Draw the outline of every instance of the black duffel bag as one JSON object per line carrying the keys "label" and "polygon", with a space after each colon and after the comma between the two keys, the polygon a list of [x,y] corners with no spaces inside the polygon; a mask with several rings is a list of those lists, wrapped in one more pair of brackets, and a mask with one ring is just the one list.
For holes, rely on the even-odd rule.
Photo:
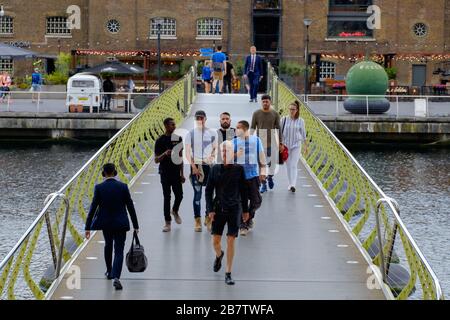
{"label": "black duffel bag", "polygon": [[134,233],[131,247],[129,251],[126,256],[126,264],[129,271],[133,273],[143,272],[146,270],[148,263],[147,258],[144,251],[144,247],[140,243],[139,239],[135,231]]}

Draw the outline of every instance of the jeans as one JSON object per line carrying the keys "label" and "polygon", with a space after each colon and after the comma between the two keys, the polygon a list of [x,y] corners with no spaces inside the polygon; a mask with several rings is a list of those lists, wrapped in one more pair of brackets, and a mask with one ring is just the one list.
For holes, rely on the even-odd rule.
{"label": "jeans", "polygon": [[287,170],[287,174],[290,188],[291,187],[296,187],[298,168],[298,163],[300,159],[300,153],[301,147],[295,147],[297,148],[290,149],[289,152],[289,156],[286,163]]}
{"label": "jeans", "polygon": [[[126,238],[126,231],[108,230],[103,230],[103,234],[105,242],[104,253],[105,260],[107,271],[113,279],[120,279],[122,270],[124,255],[124,249]],[[113,248],[114,250],[114,263],[113,260]]]}
{"label": "jeans", "polygon": [[[266,150],[266,159],[268,170],[268,178],[273,178],[276,165],[276,161],[272,161],[275,159],[272,159],[272,149],[271,147],[267,147]],[[267,179],[266,177],[266,181],[263,182],[263,184],[265,184],[267,183]]]}
{"label": "jeans", "polygon": [[[192,185],[194,190],[193,209],[195,218],[200,217],[201,217],[201,208],[202,188],[206,185],[209,173],[210,167],[207,165],[202,165],[203,170],[204,174],[204,179],[203,183],[200,183],[197,178],[197,177],[191,174],[190,179]],[[205,210],[205,216],[208,214]]]}
{"label": "jeans", "polygon": [[104,97],[104,102],[103,109],[110,109],[111,102],[112,96],[111,94],[105,94]]}
{"label": "jeans", "polygon": [[246,181],[246,185],[248,194],[249,202],[250,200],[249,208],[249,212],[250,218],[245,224],[242,220],[241,227],[242,228],[248,228],[248,226],[251,222],[255,216],[256,210],[258,210],[261,206],[262,202],[262,198],[259,189],[260,186],[259,177],[255,177]]}
{"label": "jeans", "polygon": [[183,198],[183,190],[181,181],[180,176],[176,176],[172,177],[161,174],[161,183],[163,191],[164,201],[164,216],[166,222],[171,222],[171,194],[172,190],[175,196],[175,199],[173,207],[173,211],[178,212],[181,203]]}

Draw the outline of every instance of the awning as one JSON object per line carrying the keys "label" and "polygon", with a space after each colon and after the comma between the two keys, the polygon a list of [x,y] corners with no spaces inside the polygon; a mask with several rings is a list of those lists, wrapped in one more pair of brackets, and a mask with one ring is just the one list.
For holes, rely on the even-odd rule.
{"label": "awning", "polygon": [[0,43],[0,58],[3,59],[22,59],[33,58],[37,56],[38,56],[38,54],[32,51],[20,48],[2,43]]}

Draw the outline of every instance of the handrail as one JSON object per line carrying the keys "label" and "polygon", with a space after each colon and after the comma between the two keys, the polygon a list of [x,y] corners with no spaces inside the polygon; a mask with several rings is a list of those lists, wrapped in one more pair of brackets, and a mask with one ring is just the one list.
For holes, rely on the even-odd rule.
{"label": "handrail", "polygon": [[[137,175],[151,157],[153,151],[152,147],[158,135],[162,133],[162,120],[168,116],[172,117],[179,123],[186,115],[196,95],[196,88],[194,79],[196,71],[192,66],[186,75],[149,104],[146,109],[137,115],[96,152],[60,190],[48,196],[42,209],[37,217],[18,242],[0,263],[0,299],[16,299],[17,293],[23,298],[45,299],[47,291],[59,276],[60,270],[71,260],[75,246],[75,251],[86,241],[81,234],[86,216],[86,209],[92,196],[95,184],[100,179],[99,172],[102,165],[107,162],[115,162],[120,180],[128,183]],[[40,263],[46,265],[50,269],[54,267],[54,272],[49,276],[30,262],[35,254],[39,245]],[[66,230],[71,234],[72,246],[65,245]],[[42,241],[47,237],[42,231],[43,222],[47,223],[47,235],[51,241]],[[20,282],[20,291],[16,287],[19,276],[23,276],[25,281]],[[59,249],[55,265],[54,256],[55,246]],[[50,250],[53,254],[46,254],[48,242],[50,242]],[[63,203],[58,205],[57,198],[63,198]],[[49,222],[51,213],[54,221]],[[35,278],[41,278],[38,285]]]}
{"label": "handrail", "polygon": [[[303,149],[302,153],[308,166],[332,201],[334,206],[343,216],[343,221],[351,232],[359,247],[373,260],[368,262],[374,264],[382,270],[385,285],[389,287],[396,299],[407,299],[413,295],[418,277],[421,283],[419,288],[424,299],[445,299],[438,279],[402,221],[395,206],[342,143],[338,140],[327,126],[315,115],[307,104],[302,103],[301,114],[305,121],[307,132],[308,149]],[[286,114],[286,109],[289,104],[298,99],[297,95],[280,80],[271,66],[269,66],[268,89],[273,98],[275,108],[282,114]],[[387,272],[394,273],[387,268],[383,268],[386,254],[391,259],[389,252],[394,251],[394,246],[401,251],[397,253],[399,262],[406,261],[410,273],[409,278],[399,289],[397,283],[393,283]],[[378,241],[378,249],[372,247],[377,244],[376,238],[382,239],[381,224],[383,224],[388,239],[385,243]],[[380,205],[381,215],[377,216],[376,209],[378,199],[386,199],[387,206]],[[397,228],[401,238],[401,243],[394,243]],[[379,229],[376,222],[377,217],[381,218]],[[393,223],[389,222],[389,213],[391,213]],[[404,265],[399,265],[399,270]]]}

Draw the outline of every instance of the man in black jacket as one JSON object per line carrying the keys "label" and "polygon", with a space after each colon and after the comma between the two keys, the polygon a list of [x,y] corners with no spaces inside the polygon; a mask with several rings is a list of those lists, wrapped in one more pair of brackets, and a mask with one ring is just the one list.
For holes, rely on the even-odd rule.
{"label": "man in black jacket", "polygon": [[[234,250],[235,240],[238,236],[241,219],[241,212],[243,211],[242,217],[245,222],[249,219],[246,182],[244,170],[242,166],[234,164],[234,152],[233,145],[230,141],[226,141],[221,144],[222,157],[225,164],[217,164],[213,166],[209,175],[205,193],[207,208],[212,224],[213,245],[216,255],[213,267],[214,272],[218,272],[221,267],[221,262],[224,255],[221,246],[221,239],[225,225],[228,225],[227,238],[227,262],[225,278],[226,284],[233,286],[234,282],[231,276],[231,272],[235,249]],[[215,193],[215,197],[213,201],[213,193]]]}
{"label": "man in black jacket", "polygon": [[[107,269],[105,274],[108,279],[114,279],[113,285],[116,290],[121,290],[122,286],[120,280],[124,256],[124,249],[126,238],[126,232],[130,230],[130,225],[128,217],[127,210],[131,218],[134,230],[137,234],[139,227],[137,217],[133,202],[127,185],[115,179],[117,172],[114,164],[108,163],[103,166],[102,174],[105,179],[103,182],[95,186],[93,199],[86,222],[85,228],[86,238],[89,239],[91,230],[102,230],[105,242],[104,254]],[[114,249],[114,264],[112,261],[113,247]]]}

